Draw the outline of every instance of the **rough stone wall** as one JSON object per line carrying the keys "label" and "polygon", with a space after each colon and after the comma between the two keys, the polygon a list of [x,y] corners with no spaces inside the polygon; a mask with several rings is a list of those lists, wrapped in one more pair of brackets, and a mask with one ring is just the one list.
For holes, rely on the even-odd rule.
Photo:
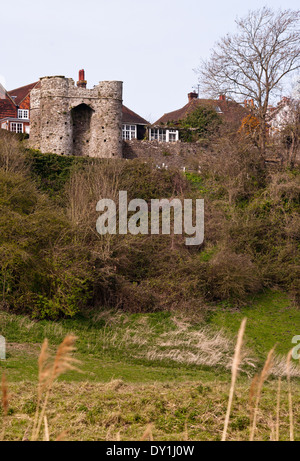
{"label": "rough stone wall", "polygon": [[[130,141],[123,141],[123,157],[126,159],[132,159],[139,158],[153,161],[158,167],[175,167],[189,171],[201,171],[202,167],[211,165],[213,161],[223,162],[222,154],[211,151],[197,143],[186,143],[182,142],[168,143],[153,141],[146,141],[132,140]],[[277,168],[285,165],[284,159],[286,155],[282,155],[282,152],[272,152],[272,155],[267,153],[265,164],[268,169]],[[300,152],[298,152],[295,159],[295,164],[300,164]]]}
{"label": "rough stone wall", "polygon": [[45,77],[41,79],[41,88],[31,90],[31,121],[30,146],[40,150],[44,153],[51,152],[63,155],[82,155],[101,158],[122,157],[122,82],[114,81],[101,82],[92,89],[81,88],[75,87],[74,80],[59,76],[54,77]]}
{"label": "rough stone wall", "polygon": [[197,143],[185,143],[183,142],[169,143],[154,141],[146,141],[133,140],[129,141],[123,141],[123,157],[127,159],[141,158],[150,159],[157,165],[160,166],[175,167],[188,170],[196,170],[209,163],[215,154],[206,150]]}

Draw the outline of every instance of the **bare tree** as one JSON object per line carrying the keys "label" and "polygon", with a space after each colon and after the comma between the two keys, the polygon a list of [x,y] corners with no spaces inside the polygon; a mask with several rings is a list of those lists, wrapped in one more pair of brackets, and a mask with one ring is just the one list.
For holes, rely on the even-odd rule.
{"label": "bare tree", "polygon": [[285,162],[288,166],[293,167],[299,154],[300,146],[300,101],[289,99],[289,116],[286,120],[282,127],[280,134],[280,139],[282,144],[285,149]]}
{"label": "bare tree", "polygon": [[250,11],[246,17],[236,20],[238,31],[235,35],[228,34],[220,40],[212,51],[210,59],[202,62],[197,71],[202,90],[210,94],[214,97],[218,94],[224,94],[233,99],[236,95],[253,100],[254,104],[251,109],[260,122],[259,135],[259,144],[261,153],[265,154],[266,142],[266,132],[267,126],[266,121],[270,96],[280,89],[284,77],[300,67],[300,42],[299,25],[300,11],[284,10],[275,12],[266,6],[261,9]]}

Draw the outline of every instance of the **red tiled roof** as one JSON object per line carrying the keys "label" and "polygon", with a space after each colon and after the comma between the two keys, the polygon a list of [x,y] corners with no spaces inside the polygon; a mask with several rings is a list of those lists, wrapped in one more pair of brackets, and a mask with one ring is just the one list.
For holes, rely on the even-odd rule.
{"label": "red tiled roof", "polygon": [[144,119],[134,112],[125,106],[123,104],[122,109],[122,119],[123,123],[134,124],[148,125],[150,123]]}
{"label": "red tiled roof", "polygon": [[15,106],[10,99],[0,99],[0,119],[6,118],[9,117],[16,117],[16,108]]}
{"label": "red tiled roof", "polygon": [[19,106],[24,99],[25,99],[32,89],[40,86],[40,81],[27,85],[10,91],[8,93],[10,96],[11,97],[15,96],[14,100],[15,104]]}
{"label": "red tiled roof", "polygon": [[169,122],[173,122],[177,123],[191,113],[200,106],[204,106],[213,109],[217,110],[220,114],[226,121],[239,122],[250,113],[248,110],[239,104],[233,101],[223,100],[201,99],[195,98],[188,102],[185,106],[178,110],[165,114],[154,123],[154,125],[163,125]]}
{"label": "red tiled roof", "polygon": [[17,109],[13,101],[8,94],[4,87],[0,84],[0,120],[3,119],[8,118],[12,118],[16,117],[17,113]]}

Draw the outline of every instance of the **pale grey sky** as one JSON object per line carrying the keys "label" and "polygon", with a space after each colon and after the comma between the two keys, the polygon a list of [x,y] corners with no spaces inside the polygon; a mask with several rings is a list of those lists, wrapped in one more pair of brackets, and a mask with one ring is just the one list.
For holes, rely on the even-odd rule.
{"label": "pale grey sky", "polygon": [[51,0],[51,2],[42,0],[15,0],[11,2],[0,0],[2,45],[0,59],[0,81],[9,90],[31,83],[46,75],[64,75],[77,81],[78,69],[85,68],[88,87],[92,87],[102,80],[120,80],[124,81],[123,92],[124,104],[145,118],[153,122],[165,113],[182,107],[187,101],[187,94],[197,82],[197,77],[192,70],[199,65],[200,58],[208,57],[210,49],[219,38],[229,32],[234,32],[236,16],[243,16],[251,9],[259,8],[266,5],[276,9],[299,9],[299,0],[253,0],[249,2],[240,0],[154,0],[150,2],[143,0]]}

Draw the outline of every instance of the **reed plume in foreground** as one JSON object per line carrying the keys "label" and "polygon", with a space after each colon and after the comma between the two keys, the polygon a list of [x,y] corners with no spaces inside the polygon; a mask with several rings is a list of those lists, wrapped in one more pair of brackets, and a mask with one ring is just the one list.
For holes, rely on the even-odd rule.
{"label": "reed plume in foreground", "polygon": [[250,441],[253,441],[256,428],[257,418],[259,403],[261,395],[262,388],[265,381],[269,375],[272,368],[275,345],[274,348],[269,351],[265,364],[261,373],[258,378],[255,378],[256,389],[255,390],[253,385],[253,392],[255,392],[256,397],[254,410],[253,412],[253,416],[252,425],[250,431]]}
{"label": "reed plume in foreground", "polygon": [[232,372],[231,385],[227,410],[224,427],[222,438],[222,441],[225,441],[226,439],[228,427],[230,415],[234,394],[235,386],[236,381],[239,367],[241,360],[241,349],[247,320],[248,319],[244,318],[241,324],[238,335],[232,366]]}
{"label": "reed plume in foreground", "polygon": [[294,430],[293,411],[292,400],[291,385],[291,381],[290,370],[291,360],[293,352],[293,350],[291,350],[288,355],[287,358],[287,373],[288,391],[289,411],[289,415],[290,435],[290,441],[294,441]]}
{"label": "reed plume in foreground", "polygon": [[279,430],[280,412],[280,403],[281,385],[281,376],[278,381],[277,397],[277,401],[276,418],[276,441],[279,441]]}
{"label": "reed plume in foreground", "polygon": [[54,360],[51,360],[48,353],[48,342],[45,338],[38,361],[39,370],[38,399],[36,412],[33,427],[31,440],[34,441],[38,440],[42,424],[44,421],[46,438],[49,439],[49,433],[47,419],[45,413],[51,391],[52,391],[53,385],[56,379],[63,373],[70,370],[80,370],[74,365],[80,362],[71,356],[75,349],[75,345],[76,337],[68,334],[58,348]]}

